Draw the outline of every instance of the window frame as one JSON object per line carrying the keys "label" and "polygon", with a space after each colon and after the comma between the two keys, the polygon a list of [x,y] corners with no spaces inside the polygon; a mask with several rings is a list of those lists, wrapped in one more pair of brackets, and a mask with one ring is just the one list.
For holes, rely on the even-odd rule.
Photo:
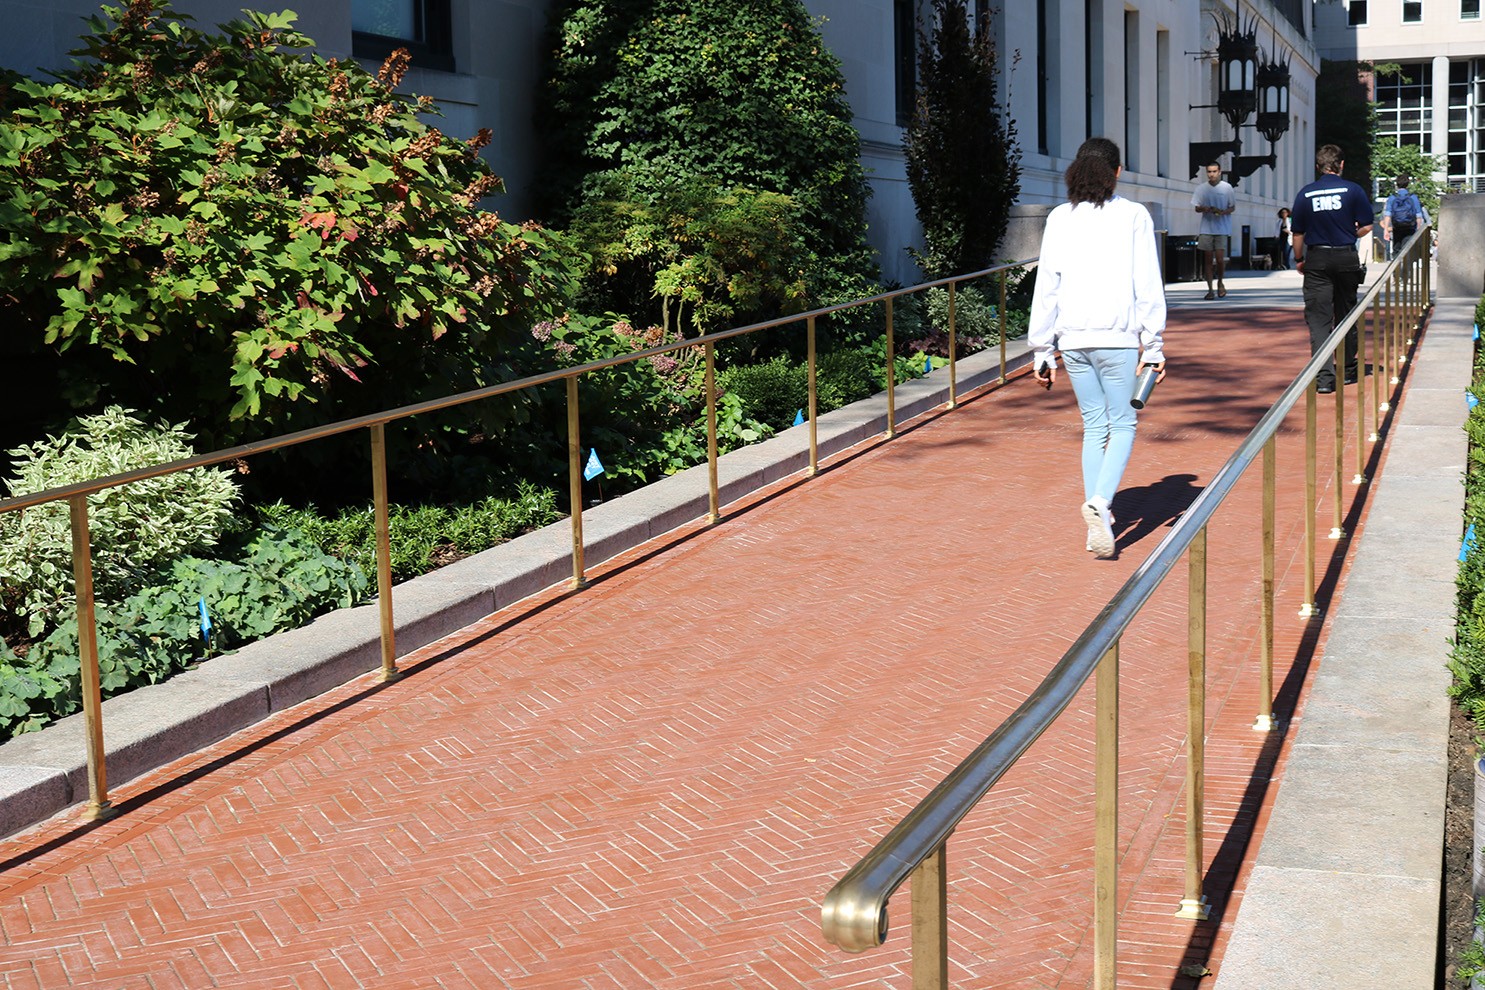
{"label": "window frame", "polygon": [[[1460,21],[1477,21],[1481,20],[1480,0],[1460,0]],[[1466,5],[1472,3],[1474,8],[1472,13],[1466,10]]]}
{"label": "window frame", "polygon": [[[1367,0],[1348,0],[1347,6],[1347,28],[1365,27],[1368,25],[1368,7]],[[1359,10],[1359,17],[1356,15]]]}
{"label": "window frame", "polygon": [[375,61],[383,61],[397,48],[406,48],[410,54],[412,66],[416,68],[452,72],[455,68],[452,46],[451,0],[406,0],[412,7],[414,23],[422,25],[422,38],[401,38],[354,30],[352,32],[352,52],[355,57]]}
{"label": "window frame", "polygon": [[[1423,0],[1402,0],[1401,9],[1401,23],[1405,25],[1414,25],[1423,23]],[[1416,8],[1416,18],[1409,19],[1409,9],[1410,5]]]}
{"label": "window frame", "polygon": [[900,127],[908,128],[915,110],[917,87],[918,20],[917,3],[913,0],[894,0],[893,10],[895,123]]}

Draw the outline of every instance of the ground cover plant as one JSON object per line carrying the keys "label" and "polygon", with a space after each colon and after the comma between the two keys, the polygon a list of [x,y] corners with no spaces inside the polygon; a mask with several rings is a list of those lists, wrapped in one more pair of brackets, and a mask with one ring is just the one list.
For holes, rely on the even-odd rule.
{"label": "ground cover plant", "polygon": [[[1448,665],[1454,678],[1449,692],[1473,729],[1473,744],[1451,743],[1451,756],[1456,745],[1469,751],[1460,775],[1475,779],[1474,764],[1479,755],[1480,737],[1485,731],[1485,553],[1480,542],[1485,533],[1485,403],[1476,401],[1485,394],[1485,355],[1477,341],[1472,378],[1466,399],[1472,400],[1465,427],[1468,438],[1468,457],[1464,480],[1465,490],[1464,533],[1456,582],[1456,631]],[[1476,936],[1485,918],[1485,907],[1468,896],[1473,861],[1481,851],[1472,847],[1468,856],[1461,856],[1457,868],[1462,877],[1445,880],[1451,897],[1458,886],[1474,909],[1463,915],[1450,899],[1447,938],[1452,957],[1450,985],[1473,986],[1477,977],[1485,971],[1485,948]],[[1451,802],[1450,816],[1462,818],[1459,827],[1471,847],[1474,823],[1470,815],[1474,801],[1467,794]],[[1475,338],[1485,320],[1485,296],[1474,309]],[[1469,931],[1470,918],[1474,919],[1473,932]]]}
{"label": "ground cover plant", "polygon": [[[1455,679],[1451,692],[1466,713],[1485,731],[1485,549],[1480,545],[1485,539],[1485,402],[1471,406],[1465,427],[1469,439],[1467,468],[1465,476],[1465,541],[1462,549],[1457,582],[1458,617],[1455,643],[1449,664]],[[1477,347],[1470,394],[1477,399],[1485,395],[1485,352]],[[1476,328],[1485,322],[1485,299],[1481,299],[1475,310]]]}

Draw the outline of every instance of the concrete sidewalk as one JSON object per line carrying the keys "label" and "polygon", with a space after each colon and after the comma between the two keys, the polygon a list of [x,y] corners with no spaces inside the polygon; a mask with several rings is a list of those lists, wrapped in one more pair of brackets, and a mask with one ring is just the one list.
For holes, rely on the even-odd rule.
{"label": "concrete sidewalk", "polygon": [[1278,797],[1245,888],[1236,927],[1222,955],[1217,990],[1267,990],[1274,987],[1432,987],[1437,976],[1449,722],[1447,657],[1454,633],[1456,560],[1460,548],[1467,446],[1463,426],[1473,359],[1472,325],[1475,300],[1440,300],[1411,367],[1404,402],[1391,428],[1385,468],[1373,487],[1366,524],[1281,777],[1276,779]]}
{"label": "concrete sidewalk", "polygon": [[[1048,395],[1019,380],[916,423],[892,443],[868,443],[881,401],[821,418],[822,443],[850,453],[805,482],[800,430],[724,460],[728,519],[705,528],[705,485],[679,477],[665,493],[622,499],[585,516],[593,584],[580,594],[565,593],[567,530],[534,535],[398,589],[399,645],[448,634],[410,657],[399,683],[333,682],[376,667],[375,612],[364,608],[230,661],[143,710],[109,701],[110,748],[138,780],[114,779],[119,817],[92,827],[59,817],[0,845],[0,979],[10,986],[376,986],[774,988],[896,985],[906,978],[906,891],[894,903],[892,940],[879,952],[849,958],[820,943],[818,901],[844,868],[1008,713],[1130,573],[1304,361],[1309,348],[1296,312],[1298,276],[1233,277],[1221,304],[1200,301],[1204,286],[1172,286],[1172,374],[1143,419],[1134,462],[1115,506],[1122,558],[1102,563],[1081,552],[1076,410],[1065,388]],[[1173,919],[1181,893],[1186,628],[1183,581],[1171,581],[1127,634],[1120,653],[1128,715],[1121,740],[1120,987],[1196,988],[1180,968],[1202,962],[1231,979],[1252,922],[1243,901],[1252,841],[1263,835],[1265,767],[1280,767],[1280,734],[1250,731],[1257,706],[1254,535],[1259,492],[1245,484],[1210,526],[1208,813],[1208,923]],[[1091,698],[1081,697],[958,831],[949,853],[954,978],[979,986],[1084,986],[1090,974]],[[1345,546],[1321,543],[1332,609],[1319,620],[1279,622],[1276,680],[1299,680],[1352,608]],[[17,758],[0,750],[15,801],[78,793],[81,734],[62,726]],[[1303,472],[1289,423],[1280,450],[1280,600],[1297,602]],[[1398,512],[1377,493],[1359,536],[1364,552]],[[942,371],[899,399],[931,409]],[[961,387],[995,376],[988,356],[966,364]],[[1322,462],[1322,520],[1336,483]],[[1234,377],[1233,354],[1268,356]],[[1402,412],[1429,368],[1421,355]],[[211,743],[235,721],[252,727]]]}

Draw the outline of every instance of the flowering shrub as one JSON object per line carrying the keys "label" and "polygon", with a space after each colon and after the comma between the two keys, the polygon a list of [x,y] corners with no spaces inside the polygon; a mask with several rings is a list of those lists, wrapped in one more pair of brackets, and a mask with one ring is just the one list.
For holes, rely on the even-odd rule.
{"label": "flowering shrub", "polygon": [[491,134],[455,141],[421,119],[437,112],[430,99],[395,95],[409,62],[405,50],[394,54],[375,77],[355,63],[304,54],[314,42],[293,29],[294,13],[249,13],[212,34],[195,29],[164,0],[131,0],[92,19],[76,67],[48,83],[8,75],[0,93],[0,283],[14,329],[66,355],[56,366],[75,402],[114,401],[173,419],[189,418],[213,447],[301,425],[289,420],[308,403],[333,402],[336,415],[352,415],[510,378],[509,345],[521,342],[530,320],[560,307],[572,285],[572,256],[563,241],[532,225],[514,226],[480,204],[503,186],[478,153]]}

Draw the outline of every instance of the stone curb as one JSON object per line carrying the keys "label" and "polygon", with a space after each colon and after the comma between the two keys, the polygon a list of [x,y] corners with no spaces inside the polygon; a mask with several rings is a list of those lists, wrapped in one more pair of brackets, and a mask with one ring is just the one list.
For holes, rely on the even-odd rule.
{"label": "stone curb", "polygon": [[[196,751],[268,716],[380,668],[379,611],[374,602],[321,616],[304,627],[264,639],[166,681],[108,699],[102,707],[109,788]],[[403,656],[527,597],[571,578],[571,528],[565,520],[396,586],[393,596],[397,652]],[[78,714],[0,745],[0,837],[11,835],[88,798],[84,717]],[[584,560],[594,565],[706,515],[709,508],[707,466],[703,464],[583,512]],[[718,492],[723,506],[808,467],[808,427],[798,427],[719,458]],[[885,392],[818,417],[818,449],[821,460],[885,432],[887,408]],[[896,388],[896,423],[902,424],[948,402],[948,370],[939,369]],[[960,397],[999,378],[999,347],[957,361],[957,384]],[[1024,339],[1007,342],[1007,372],[1025,367],[1031,359]]]}
{"label": "stone curb", "polygon": [[1466,388],[1471,380],[1473,299],[1438,300],[1391,433],[1386,469],[1373,489],[1364,541],[1357,552],[1313,681],[1268,825],[1215,984],[1216,990],[1258,990],[1281,986],[1311,988],[1430,987],[1436,984],[1449,726],[1447,659],[1454,626],[1454,584],[1464,499]]}

